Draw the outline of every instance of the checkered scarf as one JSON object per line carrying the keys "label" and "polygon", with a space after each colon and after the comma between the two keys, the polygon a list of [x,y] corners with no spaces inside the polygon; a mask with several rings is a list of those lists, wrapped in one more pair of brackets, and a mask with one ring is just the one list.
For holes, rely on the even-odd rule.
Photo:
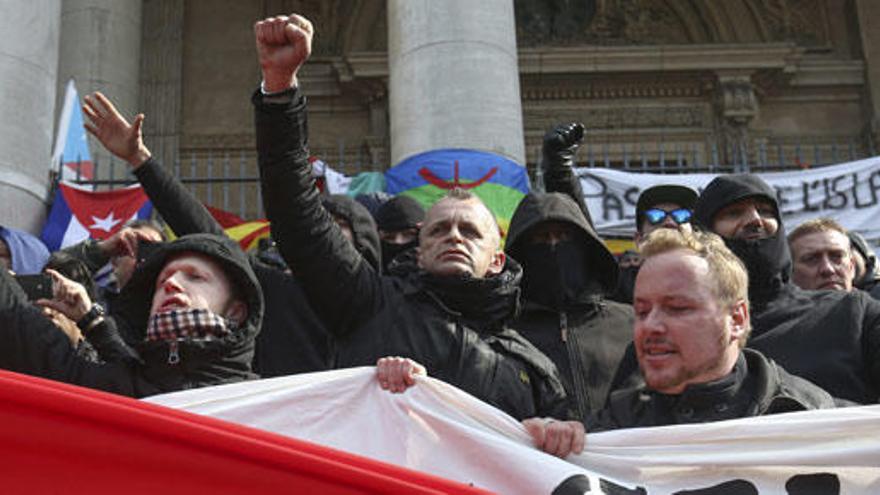
{"label": "checkered scarf", "polygon": [[152,315],[147,326],[146,341],[175,341],[189,339],[204,339],[209,340],[221,338],[231,333],[230,325],[225,318],[211,311],[204,309],[187,309],[183,310],[172,310]]}

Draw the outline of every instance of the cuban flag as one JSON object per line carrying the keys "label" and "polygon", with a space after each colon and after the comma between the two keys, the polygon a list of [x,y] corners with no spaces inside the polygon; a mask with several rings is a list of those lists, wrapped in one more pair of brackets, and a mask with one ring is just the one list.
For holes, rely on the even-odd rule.
{"label": "cuban flag", "polygon": [[148,219],[152,212],[152,205],[142,188],[138,186],[108,191],[94,192],[59,183],[48,219],[42,233],[41,238],[51,252],[90,238],[100,240],[110,237],[132,219]]}
{"label": "cuban flag", "polygon": [[94,166],[90,153],[78,93],[72,78],[67,83],[63,105],[59,120],[55,143],[52,155],[52,170],[58,171],[60,180],[68,181],[81,180],[94,180]]}

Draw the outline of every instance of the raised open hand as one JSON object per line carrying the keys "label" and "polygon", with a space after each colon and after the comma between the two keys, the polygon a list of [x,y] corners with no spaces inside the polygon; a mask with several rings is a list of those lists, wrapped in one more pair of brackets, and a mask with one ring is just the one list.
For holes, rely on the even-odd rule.
{"label": "raised open hand", "polygon": [[87,119],[85,126],[89,133],[96,137],[107,150],[136,168],[143,164],[152,155],[143,142],[142,133],[143,114],[138,114],[131,124],[120,114],[110,100],[98,91],[90,95],[85,96],[82,109]]}

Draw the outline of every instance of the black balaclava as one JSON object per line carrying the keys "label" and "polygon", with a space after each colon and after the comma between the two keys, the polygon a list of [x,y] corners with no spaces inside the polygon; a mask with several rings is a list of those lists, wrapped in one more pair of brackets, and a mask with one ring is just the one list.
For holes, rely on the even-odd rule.
{"label": "black balaclava", "polygon": [[382,251],[382,260],[384,271],[387,273],[392,262],[396,257],[402,253],[413,249],[417,247],[419,243],[418,238],[417,238],[410,242],[403,244],[398,244],[381,241]]}
{"label": "black balaclava", "polygon": [[[529,193],[518,205],[511,220],[505,250],[509,257],[521,262],[524,271],[523,286],[525,301],[531,301],[557,309],[575,303],[585,303],[600,299],[604,294],[613,292],[617,285],[618,267],[616,259],[593,229],[575,201],[562,193]],[[570,242],[561,243],[555,248],[530,242],[530,235],[534,229],[547,222],[562,222],[573,226]]]}
{"label": "black balaclava", "polygon": [[779,227],[773,236],[758,240],[724,239],[726,244],[745,264],[749,277],[749,295],[751,303],[759,307],[775,294],[790,279],[792,264],[785,231],[779,211],[775,190],[756,175],[750,174],[720,175],[708,184],[698,199],[694,209],[694,217],[697,225],[707,231],[712,231],[712,220],[719,211],[726,206],[746,198],[757,197],[768,200],[774,206]]}
{"label": "black balaclava", "polygon": [[568,239],[555,244],[539,243],[529,244],[520,248],[518,259],[525,269],[522,284],[525,300],[533,301],[557,310],[561,310],[568,306],[584,301],[584,293],[601,293],[602,289],[598,281],[591,277],[588,260],[589,256],[584,242],[573,239]]}
{"label": "black balaclava", "polygon": [[[419,202],[408,196],[396,196],[385,203],[379,208],[375,216],[378,229],[382,231],[391,232],[419,228],[425,217],[425,209]],[[401,253],[418,246],[418,237],[411,242],[403,244],[396,244],[381,240],[382,252],[382,262],[386,272],[393,259]]]}

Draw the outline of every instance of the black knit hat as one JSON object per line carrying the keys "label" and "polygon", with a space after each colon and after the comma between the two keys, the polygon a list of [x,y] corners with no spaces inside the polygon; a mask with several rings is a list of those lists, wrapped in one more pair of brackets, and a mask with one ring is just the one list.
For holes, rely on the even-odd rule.
{"label": "black knit hat", "polygon": [[731,174],[727,175],[721,175],[712,180],[705,188],[694,206],[694,218],[696,223],[707,230],[711,230],[713,218],[718,211],[729,205],[746,198],[757,197],[765,199],[771,203],[776,210],[777,219],[781,220],[778,209],[778,204],[775,190],[757,175],[749,174]]}
{"label": "black knit hat", "polygon": [[384,231],[397,231],[416,227],[425,219],[425,208],[416,200],[408,196],[401,195],[395,197],[388,201],[379,208],[376,215],[377,228]]}

